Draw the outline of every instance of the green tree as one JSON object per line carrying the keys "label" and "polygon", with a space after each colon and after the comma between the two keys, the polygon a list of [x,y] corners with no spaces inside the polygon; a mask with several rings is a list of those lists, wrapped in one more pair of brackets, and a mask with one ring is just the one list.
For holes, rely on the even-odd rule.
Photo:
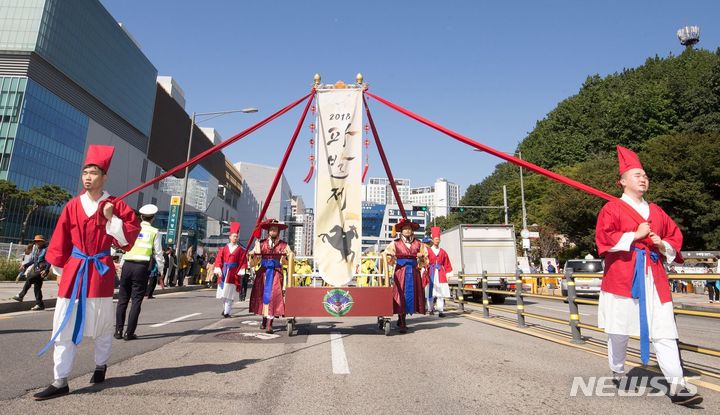
{"label": "green tree", "polygon": [[72,198],[72,195],[58,186],[54,185],[42,185],[44,186],[34,187],[25,192],[21,193],[20,197],[27,201],[25,216],[21,227],[20,236],[20,244],[23,244],[29,221],[34,212],[41,208],[49,206],[57,206],[65,203]]}
{"label": "green tree", "polygon": [[19,196],[19,192],[15,184],[9,181],[5,180],[0,180],[0,221],[5,220],[5,213],[6,205],[8,201]]}

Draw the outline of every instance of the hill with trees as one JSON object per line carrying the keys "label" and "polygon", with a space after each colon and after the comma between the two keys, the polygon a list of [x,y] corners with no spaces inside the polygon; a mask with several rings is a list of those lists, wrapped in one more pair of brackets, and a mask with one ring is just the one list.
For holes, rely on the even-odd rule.
{"label": "hill with trees", "polygon": [[[720,250],[720,49],[714,52],[689,48],[678,56],[648,58],[643,65],[604,77],[597,75],[589,76],[576,94],[559,103],[517,147],[524,159],[615,195],[619,195],[615,146],[619,144],[637,151],[650,178],[650,188],[646,198],[662,207],[680,226],[685,236],[684,250]],[[577,247],[569,252],[559,252],[559,245],[550,243],[538,255],[567,257],[591,253],[595,256],[594,230],[597,213],[605,201],[525,170],[524,179],[528,224],[537,224],[541,234],[563,234]],[[502,186],[507,185],[511,219],[519,230],[522,226],[522,217],[518,166],[503,162],[483,181],[468,188],[460,205],[503,205]],[[439,226],[448,227],[460,223],[499,223],[503,212],[470,209],[438,220]]]}

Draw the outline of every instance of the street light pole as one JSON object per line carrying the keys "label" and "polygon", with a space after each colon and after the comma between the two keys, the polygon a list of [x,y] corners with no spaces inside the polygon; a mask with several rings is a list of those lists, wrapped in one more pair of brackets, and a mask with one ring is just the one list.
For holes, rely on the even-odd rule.
{"label": "street light pole", "polygon": [[[187,193],[189,169],[189,166],[186,166],[184,171],[183,188],[183,193],[180,205],[178,225],[178,232],[176,242],[176,255],[177,261],[180,261],[182,235],[184,215]],[[193,112],[191,120],[189,139],[186,158],[186,162],[190,159],[193,138],[193,134],[197,113]]]}
{"label": "street light pole", "polygon": [[[235,113],[257,113],[259,109],[250,107],[238,110],[233,110],[214,112],[209,112],[201,113],[193,112],[191,120],[189,140],[186,157],[186,162],[190,160],[193,140],[193,134],[197,116],[202,116],[211,115],[211,117],[201,121],[206,121],[226,114]],[[186,166],[185,169],[183,181],[183,193],[179,211],[178,224],[178,230],[175,251],[179,262],[180,257],[184,215],[189,177],[190,166]]]}
{"label": "street light pole", "polygon": [[[523,226],[523,233],[527,234],[528,231],[527,226],[527,215],[525,201],[524,192],[523,169],[521,165],[520,170],[520,174],[521,196],[522,214]],[[525,239],[529,245],[529,239],[523,236],[523,248],[525,252],[525,257],[529,259],[529,249],[526,245]],[[518,158],[522,160],[522,155],[520,151],[518,151]]]}

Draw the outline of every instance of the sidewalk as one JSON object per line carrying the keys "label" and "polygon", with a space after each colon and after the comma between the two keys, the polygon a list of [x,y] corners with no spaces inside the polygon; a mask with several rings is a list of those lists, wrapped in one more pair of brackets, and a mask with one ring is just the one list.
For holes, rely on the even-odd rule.
{"label": "sidewalk", "polygon": [[[10,281],[0,281],[0,314],[30,310],[35,304],[35,299],[32,287],[25,296],[23,302],[18,302],[10,298],[19,293],[24,285],[24,280],[17,283]],[[57,296],[58,286],[57,281],[45,281],[42,286],[43,298],[46,308],[50,308],[55,306]],[[161,295],[181,291],[187,291],[203,289],[205,285],[187,285],[180,287],[167,287],[162,290],[158,284],[153,295]],[[117,298],[117,288],[114,294],[114,298]]]}

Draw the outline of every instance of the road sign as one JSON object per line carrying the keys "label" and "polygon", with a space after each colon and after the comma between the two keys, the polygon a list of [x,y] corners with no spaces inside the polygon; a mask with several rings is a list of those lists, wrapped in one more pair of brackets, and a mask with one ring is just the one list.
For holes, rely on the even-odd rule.
{"label": "road sign", "polygon": [[529,230],[525,229],[521,230],[520,234],[522,238],[528,238],[530,234]]}
{"label": "road sign", "polygon": [[176,241],[177,228],[178,224],[178,217],[182,198],[179,196],[172,196],[171,198],[169,214],[168,219],[168,226],[167,230],[166,243],[169,245],[174,245]]}
{"label": "road sign", "polygon": [[539,232],[528,232],[528,236],[527,237],[531,239],[538,239],[540,237]]}

